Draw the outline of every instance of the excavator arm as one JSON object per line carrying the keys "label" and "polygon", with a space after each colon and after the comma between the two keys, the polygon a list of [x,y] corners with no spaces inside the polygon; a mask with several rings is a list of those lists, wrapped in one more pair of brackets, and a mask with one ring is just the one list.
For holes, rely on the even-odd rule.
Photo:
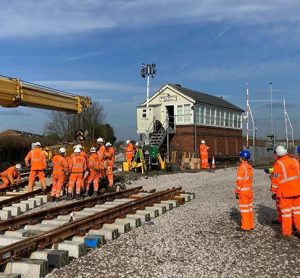
{"label": "excavator arm", "polygon": [[91,106],[91,99],[87,97],[75,95],[57,90],[22,81],[20,79],[5,77],[0,77],[0,106],[11,108],[14,107],[23,106],[44,109],[74,113],[81,113],[83,109]]}

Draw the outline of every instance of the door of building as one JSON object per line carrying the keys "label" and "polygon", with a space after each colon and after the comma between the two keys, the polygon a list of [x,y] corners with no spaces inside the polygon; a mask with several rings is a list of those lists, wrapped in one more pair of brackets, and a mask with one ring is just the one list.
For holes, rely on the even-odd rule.
{"label": "door of building", "polygon": [[169,121],[169,128],[171,129],[175,129],[175,121],[174,110],[174,106],[172,105],[168,106],[166,106],[166,114],[168,115],[166,115]]}

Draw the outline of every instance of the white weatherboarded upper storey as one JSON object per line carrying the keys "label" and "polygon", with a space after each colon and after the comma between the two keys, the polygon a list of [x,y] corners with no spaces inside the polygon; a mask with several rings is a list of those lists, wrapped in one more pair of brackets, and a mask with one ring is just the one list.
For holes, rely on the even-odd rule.
{"label": "white weatherboarded upper storey", "polygon": [[174,123],[174,125],[190,125],[194,124],[199,125],[221,127],[225,128],[242,129],[242,114],[244,111],[240,108],[230,103],[222,98],[181,87],[180,85],[166,84],[152,96],[149,99],[149,107],[148,116],[147,118],[146,100],[144,103],[137,107],[137,132],[141,134],[145,133],[147,129],[152,127],[154,121],[160,121],[163,125],[167,121]]}

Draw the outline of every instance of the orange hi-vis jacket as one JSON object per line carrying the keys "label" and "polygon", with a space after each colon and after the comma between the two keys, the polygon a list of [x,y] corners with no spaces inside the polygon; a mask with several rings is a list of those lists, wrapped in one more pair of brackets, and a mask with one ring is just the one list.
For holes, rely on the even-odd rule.
{"label": "orange hi-vis jacket", "polygon": [[72,174],[83,174],[86,170],[87,169],[86,160],[83,156],[79,155],[74,155],[69,161],[69,172]]}
{"label": "orange hi-vis jacket", "polygon": [[134,147],[133,147],[132,143],[130,143],[126,146],[125,150],[126,154],[131,155],[129,154],[133,155],[134,151]]}
{"label": "orange hi-vis jacket", "polygon": [[271,191],[275,193],[277,197],[282,198],[286,198],[300,196],[300,173],[299,162],[297,159],[289,157],[288,155],[284,155],[277,160],[274,165],[274,169],[272,179]]}
{"label": "orange hi-vis jacket", "polygon": [[200,144],[199,150],[200,148],[200,153],[204,153],[208,152],[209,147],[204,144]]}
{"label": "orange hi-vis jacket", "polygon": [[246,193],[252,190],[253,171],[251,166],[248,161],[244,160],[243,159],[237,170],[237,174],[236,187],[235,193],[239,193],[238,194],[242,193]]}
{"label": "orange hi-vis jacket", "polygon": [[115,149],[112,147],[108,147],[106,150],[105,154],[105,158],[107,163],[107,166],[113,166],[115,161]]}
{"label": "orange hi-vis jacket", "polygon": [[53,166],[53,174],[56,175],[64,174],[64,173],[68,172],[68,163],[66,158],[59,154],[58,154],[54,156],[52,160]]}
{"label": "orange hi-vis jacket", "polygon": [[98,158],[99,156],[100,168],[102,170],[104,170],[104,161],[106,149],[104,145],[103,146],[102,144],[97,152]]}
{"label": "orange hi-vis jacket", "polygon": [[89,158],[88,162],[88,166],[89,170],[93,173],[98,172],[100,168],[100,160],[97,154],[96,153],[92,153]]}
{"label": "orange hi-vis jacket", "polygon": [[43,150],[39,148],[35,148],[35,149],[29,151],[29,152],[25,158],[25,161],[26,165],[29,165],[29,160],[30,162],[31,168],[29,168],[33,171],[38,170],[45,170],[47,166],[46,158],[45,154]]}
{"label": "orange hi-vis jacket", "polygon": [[11,166],[0,174],[2,176],[8,178],[8,179],[12,185],[13,183],[14,185],[14,179],[17,179],[17,181],[20,181],[20,173],[16,170],[15,166]]}

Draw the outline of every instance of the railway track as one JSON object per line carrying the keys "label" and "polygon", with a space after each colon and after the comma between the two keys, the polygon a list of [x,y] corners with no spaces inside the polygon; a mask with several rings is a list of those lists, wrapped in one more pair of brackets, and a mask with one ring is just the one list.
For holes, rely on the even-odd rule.
{"label": "railway track", "polygon": [[[45,219],[52,219],[56,216],[63,216],[66,222],[56,227],[51,228],[51,221],[60,221],[58,220],[49,220],[50,229],[27,238],[21,238],[16,242],[0,248],[0,265],[11,264],[7,269],[13,270],[12,262],[28,255],[38,249],[41,250],[51,246],[56,249],[61,250],[59,246],[69,244],[64,240],[72,238],[78,240],[78,236],[82,237],[82,243],[88,237],[84,235],[91,236],[91,232],[98,236],[102,235],[102,239],[106,238],[107,232],[111,233],[109,237],[118,234],[118,229],[110,228],[107,227],[119,227],[124,233],[130,222],[134,226],[138,226],[136,221],[145,222],[158,215],[163,213],[177,205],[178,203],[183,204],[185,200],[189,201],[192,195],[188,194],[182,194],[182,188],[180,187],[165,190],[153,193],[146,193],[140,192],[141,187],[137,187],[130,189],[113,193],[106,194],[102,196],[72,203],[64,206],[60,206],[28,215],[21,216],[14,219],[0,223],[0,231],[5,233],[4,237],[10,231],[17,231],[17,229],[29,223],[34,224]],[[72,215],[77,214],[77,219],[71,218],[68,214],[72,211]],[[37,277],[41,277],[47,273],[40,272]],[[35,226],[33,224],[29,230],[33,231]],[[28,276],[23,271],[24,278]]]}

